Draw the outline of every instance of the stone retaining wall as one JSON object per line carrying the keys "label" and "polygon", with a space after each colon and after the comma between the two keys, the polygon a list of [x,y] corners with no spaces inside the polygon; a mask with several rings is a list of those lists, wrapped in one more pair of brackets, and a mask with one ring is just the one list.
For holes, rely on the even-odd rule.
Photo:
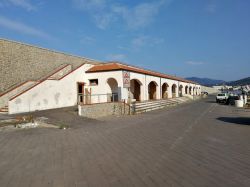
{"label": "stone retaining wall", "polygon": [[129,107],[128,105],[124,105],[124,103],[118,102],[114,103],[104,103],[88,105],[78,105],[78,114],[81,116],[91,118],[97,118],[112,115],[125,115],[129,114]]}
{"label": "stone retaining wall", "polygon": [[93,60],[66,54],[49,50],[25,44],[7,40],[0,38],[0,93],[3,92],[13,86],[25,81],[30,80],[37,80],[47,75],[57,68],[63,64],[72,64],[73,68],[74,68],[84,63],[88,63],[95,64],[100,62]]}

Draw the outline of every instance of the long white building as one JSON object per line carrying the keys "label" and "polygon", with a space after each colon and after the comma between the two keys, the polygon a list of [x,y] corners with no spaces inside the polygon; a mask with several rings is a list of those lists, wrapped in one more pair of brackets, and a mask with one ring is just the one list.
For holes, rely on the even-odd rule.
{"label": "long white building", "polygon": [[[125,102],[134,101],[140,102],[141,101],[163,99],[186,96],[187,95],[200,95],[201,91],[201,87],[193,82],[183,79],[131,66],[118,63],[107,63],[98,65],[84,64],[73,70],[70,69],[70,64],[56,71],[51,75],[42,81],[33,83],[33,85],[15,95],[7,100],[9,113],[10,114],[57,108],[77,105],[78,103],[87,104],[92,104],[108,102],[112,102],[125,101]],[[16,87],[12,92],[17,90],[20,87]],[[124,74],[128,75],[128,77],[124,78]],[[2,99],[6,95],[1,95]],[[123,82],[129,79],[129,82]],[[22,88],[24,85],[20,85]]]}
{"label": "long white building", "polygon": [[[117,62],[103,63],[100,62],[96,63],[83,59],[85,63],[75,66],[69,63],[61,65],[45,77],[37,80],[28,80],[21,82],[1,93],[0,94],[0,111],[6,110],[10,114],[65,107],[74,106],[80,103],[84,105],[111,102],[140,102],[150,100],[155,100],[186,96],[193,96],[201,94],[201,86],[191,81],[181,78],[164,74]],[[32,54],[35,50],[39,51],[32,56],[31,62],[36,61],[36,54],[41,54],[41,59],[46,59],[40,51],[45,49],[35,49],[31,47]],[[22,53],[19,50],[25,48],[24,52],[28,51],[26,45],[14,43],[21,57]],[[59,63],[63,60],[65,55],[59,57],[53,58]],[[6,57],[7,52],[3,51],[4,59],[12,59],[12,54]],[[51,57],[59,54],[51,54],[45,50],[47,56]],[[7,41],[9,46],[14,44],[12,42]],[[9,51],[13,52],[13,46],[11,46]],[[19,63],[26,63],[25,59]],[[33,63],[35,66],[37,63]]]}

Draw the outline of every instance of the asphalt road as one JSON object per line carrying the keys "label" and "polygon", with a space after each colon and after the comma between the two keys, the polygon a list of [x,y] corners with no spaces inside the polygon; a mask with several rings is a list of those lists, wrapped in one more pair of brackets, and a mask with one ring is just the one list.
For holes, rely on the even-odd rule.
{"label": "asphalt road", "polygon": [[203,100],[174,107],[150,112],[140,115],[120,117],[109,117],[98,120],[91,120],[78,117],[72,112],[65,110],[54,111],[39,113],[39,115],[46,116],[55,122],[68,124],[71,128],[67,130],[51,129],[36,129],[5,131],[0,132],[0,187],[16,186],[20,187],[53,186],[59,187],[74,186],[102,186],[126,187],[135,186],[159,186],[210,187],[219,186],[250,187],[250,110],[239,109],[214,103],[214,98],[210,97]]}

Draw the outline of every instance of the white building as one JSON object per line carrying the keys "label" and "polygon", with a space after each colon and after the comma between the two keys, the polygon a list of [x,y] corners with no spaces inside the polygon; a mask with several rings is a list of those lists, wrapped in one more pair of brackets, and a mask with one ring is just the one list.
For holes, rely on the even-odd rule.
{"label": "white building", "polygon": [[[1,95],[0,102],[2,105],[7,105],[9,114],[19,113],[50,109],[77,105],[79,103],[86,104],[90,104],[110,102],[118,102],[141,101],[163,99],[185,96],[200,95],[201,91],[201,86],[193,82],[180,78],[160,73],[147,70],[132,66],[114,62],[111,63],[95,65],[91,64],[84,64],[74,69],[70,68],[69,64],[57,70],[42,81],[34,82],[28,82],[20,85],[10,91]],[[125,87],[124,80],[129,80],[129,88]],[[126,79],[124,79],[124,71],[130,76]]]}

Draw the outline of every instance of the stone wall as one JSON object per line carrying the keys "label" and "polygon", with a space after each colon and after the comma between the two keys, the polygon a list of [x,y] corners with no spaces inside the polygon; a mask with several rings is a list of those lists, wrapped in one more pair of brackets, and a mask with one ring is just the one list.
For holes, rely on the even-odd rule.
{"label": "stone wall", "polygon": [[49,77],[48,79],[59,79],[65,75],[72,71],[72,65],[68,65],[62,69],[59,71],[58,71]]}
{"label": "stone wall", "polygon": [[57,68],[63,64],[71,64],[74,68],[84,63],[88,63],[95,64],[100,62],[93,60],[66,54],[49,50],[25,44],[7,40],[0,38],[0,93],[5,91],[10,88],[25,81],[30,80],[37,80],[47,75]]}
{"label": "stone wall", "polygon": [[124,104],[125,103],[118,102],[114,102],[116,103],[104,103],[88,105],[78,105],[78,114],[81,116],[91,118],[97,118],[105,116],[114,115],[125,115],[129,114],[129,106]]}

